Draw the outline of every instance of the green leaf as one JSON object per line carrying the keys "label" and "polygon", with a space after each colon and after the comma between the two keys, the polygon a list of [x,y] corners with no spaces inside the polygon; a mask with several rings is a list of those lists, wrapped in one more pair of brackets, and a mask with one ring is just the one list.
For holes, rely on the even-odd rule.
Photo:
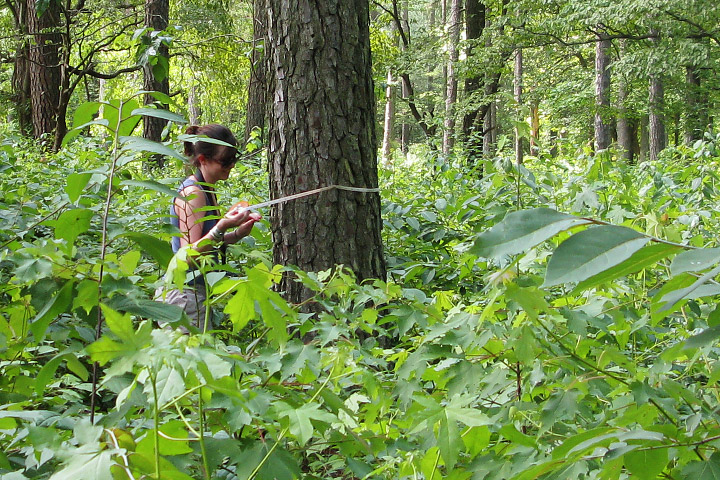
{"label": "green leaf", "polygon": [[[610,427],[598,427],[572,436],[568,438],[559,446],[552,451],[552,459],[564,459],[569,453],[572,450],[577,446],[592,439],[606,439],[608,433],[614,429]],[[591,442],[588,446],[594,448],[594,443]],[[582,450],[578,452],[580,455],[584,454]]]}
{"label": "green leaf", "polygon": [[138,152],[145,152],[158,154],[175,158],[185,161],[185,157],[175,150],[161,143],[140,137],[132,137],[124,136],[119,139],[123,149]]}
{"label": "green leaf", "polygon": [[314,430],[311,420],[315,420],[327,423],[332,423],[337,421],[337,417],[329,412],[320,409],[320,405],[316,403],[306,403],[296,410],[284,402],[279,402],[278,407],[278,413],[280,418],[288,417],[290,433],[294,435],[302,447],[312,437]]}
{"label": "green leaf", "polygon": [[163,241],[153,236],[144,233],[134,232],[128,232],[124,234],[124,236],[135,242],[141,249],[143,251],[157,261],[161,268],[167,268],[171,259],[173,258],[173,252],[169,242]]}
{"label": "green leaf", "polygon": [[80,197],[92,176],[90,173],[73,173],[68,175],[64,189],[72,203],[75,203]]}
{"label": "green leaf", "polygon": [[570,282],[579,282],[619,264],[627,259],[649,241],[648,237],[630,228],[615,226],[600,226],[589,228],[570,237],[557,248],[549,261],[543,287],[547,287]]}
{"label": "green leaf", "polygon": [[715,325],[717,326],[710,327],[702,331],[701,333],[694,335],[686,340],[685,340],[684,344],[686,348],[701,348],[714,342],[720,335],[720,325]]}
{"label": "green leaf", "polygon": [[146,116],[163,119],[177,123],[184,124],[188,121],[181,115],[162,109],[142,107],[143,108],[138,108],[132,111],[130,115],[139,115]]}
{"label": "green leaf", "polygon": [[80,134],[83,128],[91,124],[95,123],[94,118],[98,114],[101,104],[100,102],[96,102],[85,102],[78,106],[74,113],[72,126],[65,135],[62,142],[63,147]]}
{"label": "green leaf", "polygon": [[682,469],[682,478],[697,480],[720,480],[720,453],[716,452],[706,461],[697,461],[689,463]]}
{"label": "green leaf", "polygon": [[49,300],[31,322],[30,327],[36,342],[41,342],[49,325],[53,321],[62,313],[66,312],[71,303],[74,284],[74,280],[68,280],[58,292],[58,293]]}
{"label": "green leaf", "polygon": [[624,463],[627,469],[633,474],[635,478],[653,480],[657,478],[664,470],[668,462],[668,452],[666,448],[649,449],[645,448],[640,448],[624,454]]}
{"label": "green leaf", "polygon": [[114,449],[102,449],[95,445],[87,445],[76,449],[63,469],[53,474],[49,480],[112,480],[111,466],[115,464],[113,457],[117,456],[122,451]]}
{"label": "green leaf", "polygon": [[660,308],[660,312],[668,311],[674,307],[676,303],[683,299],[698,298],[704,296],[712,296],[720,294],[720,286],[716,285],[710,285],[709,288],[701,289],[705,284],[717,275],[720,271],[720,265],[697,279],[693,284],[685,288],[673,291],[662,297],[661,301],[666,303]]}
{"label": "green leaf", "polygon": [[680,250],[680,246],[659,243],[646,246],[635,252],[631,257],[615,266],[590,277],[578,283],[573,292],[573,294],[596,287],[602,284],[608,283],[625,276],[639,271]]}
{"label": "green leaf", "polygon": [[469,252],[482,257],[498,259],[504,256],[523,252],[563,231],[576,226],[589,223],[588,220],[561,213],[549,208],[538,208],[508,213],[504,219],[489,230],[478,235],[475,240]]}
{"label": "green leaf", "polygon": [[134,186],[140,187],[146,189],[155,191],[169,196],[179,198],[183,198],[176,190],[172,189],[167,186],[156,181],[148,180],[125,180],[120,182],[121,185]]}
{"label": "green leaf", "polygon": [[182,320],[183,309],[177,306],[164,303],[152,300],[132,298],[133,297],[115,295],[106,304],[113,309],[122,312],[128,312],[141,317],[162,323],[176,323]]}
{"label": "green leaf", "polygon": [[[192,453],[193,449],[189,445],[188,436],[188,432],[184,422],[180,420],[171,420],[160,425],[159,430],[163,435],[159,435],[159,451],[161,455],[168,455],[168,456]],[[137,445],[136,450],[144,452],[150,455],[154,455],[154,432],[149,430],[147,434]]]}
{"label": "green leaf", "polygon": [[686,251],[679,254],[674,258],[671,264],[671,273],[673,276],[686,272],[699,272],[711,267],[720,261],[720,248],[710,248],[708,249],[698,249]]}
{"label": "green leaf", "polygon": [[76,239],[80,234],[85,232],[89,229],[94,212],[88,209],[72,209],[64,212],[52,224],[55,228],[55,236],[66,240],[69,245],[73,245]]}
{"label": "green leaf", "polygon": [[[125,137],[132,134],[133,131],[137,126],[143,117],[131,114],[132,111],[139,107],[139,102],[137,98],[133,98],[122,103],[118,100],[111,100],[105,104],[105,108],[103,108],[103,117],[108,123],[109,130],[120,137]],[[122,108],[122,112],[119,112],[120,108]]]}

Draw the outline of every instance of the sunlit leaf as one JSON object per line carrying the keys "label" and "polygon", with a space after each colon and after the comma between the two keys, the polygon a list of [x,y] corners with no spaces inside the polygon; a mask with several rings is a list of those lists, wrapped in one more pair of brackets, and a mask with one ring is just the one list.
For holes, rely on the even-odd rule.
{"label": "sunlit leaf", "polygon": [[555,251],[549,261],[543,287],[548,287],[564,283],[579,282],[615,266],[626,260],[649,241],[648,237],[630,228],[615,226],[597,226],[578,233],[565,240]]}

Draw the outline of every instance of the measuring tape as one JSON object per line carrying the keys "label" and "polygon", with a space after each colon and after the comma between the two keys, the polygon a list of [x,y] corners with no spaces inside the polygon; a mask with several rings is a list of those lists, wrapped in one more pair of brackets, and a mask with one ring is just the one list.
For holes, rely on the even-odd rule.
{"label": "measuring tape", "polygon": [[363,193],[380,193],[380,188],[371,188],[353,187],[341,185],[331,185],[329,186],[323,187],[283,197],[276,199],[263,202],[252,205],[248,205],[247,202],[238,202],[233,208],[237,207],[244,208],[248,210],[255,210],[273,205],[290,201],[304,197],[335,189]]}

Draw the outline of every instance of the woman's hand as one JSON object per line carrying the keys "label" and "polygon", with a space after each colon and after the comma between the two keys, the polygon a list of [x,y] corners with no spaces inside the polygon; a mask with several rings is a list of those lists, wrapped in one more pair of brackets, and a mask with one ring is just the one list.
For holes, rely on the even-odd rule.
{"label": "woman's hand", "polygon": [[261,215],[255,212],[251,212],[245,208],[240,206],[233,206],[226,214],[223,219],[218,222],[217,227],[223,232],[231,228],[236,228],[232,233],[225,235],[225,242],[230,244],[235,243],[249,234],[253,227],[254,223],[262,219]]}

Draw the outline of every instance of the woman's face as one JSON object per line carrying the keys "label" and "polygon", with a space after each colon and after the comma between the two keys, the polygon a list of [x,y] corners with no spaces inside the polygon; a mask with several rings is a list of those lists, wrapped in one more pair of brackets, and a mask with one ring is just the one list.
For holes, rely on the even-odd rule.
{"label": "woman's face", "polygon": [[205,169],[205,176],[207,181],[213,183],[219,180],[226,180],[229,176],[232,169],[237,161],[237,149],[226,147],[221,147],[216,155],[204,163]]}

